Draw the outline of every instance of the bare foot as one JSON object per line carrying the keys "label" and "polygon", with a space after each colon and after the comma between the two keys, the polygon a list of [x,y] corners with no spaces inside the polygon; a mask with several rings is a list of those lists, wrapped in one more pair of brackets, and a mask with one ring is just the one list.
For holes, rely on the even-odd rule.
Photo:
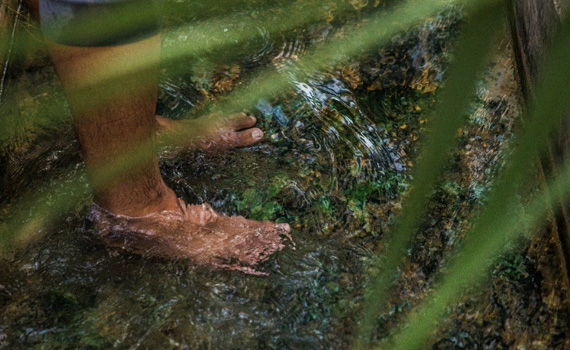
{"label": "bare foot", "polygon": [[255,117],[243,113],[239,113],[227,115],[220,113],[216,113],[195,119],[181,120],[173,120],[157,115],[156,119],[159,125],[159,134],[164,137],[171,139],[174,143],[183,145],[187,147],[208,151],[217,151],[229,148],[250,146],[261,140],[263,136],[263,131],[258,128],[254,128],[256,121]]}
{"label": "bare foot", "polygon": [[289,224],[277,224],[267,221],[248,220],[241,216],[231,217],[217,213],[208,204],[196,205],[188,205],[178,198],[178,210],[166,210],[140,217],[133,217],[113,214],[97,205],[93,206],[92,215],[97,223],[104,241],[110,246],[120,248],[147,256],[163,257],[179,259],[189,259],[201,264],[206,264],[240,270],[249,273],[259,273],[250,267],[267,259],[271,254],[283,248],[286,239],[292,242]]}

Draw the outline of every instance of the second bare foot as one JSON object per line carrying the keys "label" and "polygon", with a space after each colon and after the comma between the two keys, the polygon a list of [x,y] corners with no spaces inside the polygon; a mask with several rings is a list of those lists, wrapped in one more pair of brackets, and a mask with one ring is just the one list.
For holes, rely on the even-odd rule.
{"label": "second bare foot", "polygon": [[182,145],[190,148],[213,152],[230,148],[250,146],[258,142],[262,139],[264,134],[261,129],[254,127],[256,123],[256,118],[245,113],[239,113],[227,115],[220,113],[215,113],[195,119],[181,120],[173,120],[157,115],[156,119],[159,125],[159,134],[165,137],[175,144]]}

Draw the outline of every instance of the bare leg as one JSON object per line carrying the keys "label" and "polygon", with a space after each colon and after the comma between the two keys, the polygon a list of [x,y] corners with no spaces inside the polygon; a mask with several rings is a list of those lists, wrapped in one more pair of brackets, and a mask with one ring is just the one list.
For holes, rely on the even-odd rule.
{"label": "bare leg", "polygon": [[[151,148],[137,149],[139,145],[152,139],[158,127],[158,123],[154,113],[157,96],[158,58],[160,54],[160,38],[158,35],[138,42],[117,46],[95,47],[77,47],[48,42],[48,49],[69,100],[83,152],[89,178],[93,186],[95,201],[99,206],[98,213],[104,236],[110,244],[147,254],[180,258],[190,258],[199,262],[218,264],[236,260],[246,264],[253,264],[267,258],[269,254],[282,247],[282,237],[288,235],[289,225],[279,225],[217,214],[210,207],[203,205],[189,206],[177,199],[173,191],[166,186],[160,174],[156,155]],[[98,181],[106,176],[106,168],[111,161],[129,152],[142,159],[137,165],[107,181]],[[133,60],[143,60],[144,69],[113,82],[114,72],[108,72],[109,65],[128,72]],[[256,121],[244,115],[224,120],[249,120],[248,124],[235,123],[227,133],[234,135],[239,134],[236,129],[250,126]]]}
{"label": "bare leg", "polygon": [[[157,132],[166,136],[173,134],[179,138],[184,146],[205,151],[216,151],[229,148],[249,146],[261,140],[263,136],[263,130],[254,127],[257,120],[252,116],[240,113],[230,115],[214,114],[191,120],[170,120],[159,115],[155,116],[158,127]],[[72,61],[78,56],[89,56],[94,52],[98,55],[103,55],[101,49],[79,50],[52,42],[48,42],[53,58],[67,64],[76,64]],[[36,20],[40,20],[39,0],[25,0],[26,4],[32,15]],[[128,56],[130,47],[121,48],[116,47],[106,52],[112,56],[113,52],[126,51]],[[64,75],[68,70],[71,80],[75,74],[65,66],[58,69]],[[84,73],[86,69],[81,63],[77,62],[78,68],[73,68]],[[75,90],[67,88],[69,94]],[[157,97],[144,100],[151,101]],[[145,47],[146,43],[143,43],[140,47]],[[67,56],[68,52],[74,56]],[[92,59],[87,57],[87,61]],[[94,66],[97,67],[97,61]]]}
{"label": "bare leg", "polygon": [[[156,155],[150,149],[146,155],[136,154],[143,159],[139,165],[106,183],[100,183],[96,180],[104,177],[104,169],[111,160],[115,159],[124,152],[132,152],[139,145],[151,139],[157,127],[154,113],[157,97],[157,84],[158,70],[157,65],[150,62],[160,54],[160,36],[155,36],[150,38],[126,45],[99,47],[80,47],[68,46],[48,41],[48,48],[58,74],[63,83],[71,108],[84,156],[96,203],[116,214],[140,216],[166,209],[176,209],[176,196],[163,182],[159,170]],[[112,66],[128,70],[128,66],[132,59],[150,60],[143,71],[123,78],[116,82],[103,81],[110,73],[106,68]]]}

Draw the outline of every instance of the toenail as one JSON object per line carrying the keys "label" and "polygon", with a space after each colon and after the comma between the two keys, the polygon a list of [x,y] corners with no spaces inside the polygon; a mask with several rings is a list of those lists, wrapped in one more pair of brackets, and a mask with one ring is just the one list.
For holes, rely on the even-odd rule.
{"label": "toenail", "polygon": [[260,130],[254,130],[251,135],[252,135],[253,138],[261,138],[263,136],[263,132]]}
{"label": "toenail", "polygon": [[256,121],[256,118],[254,116],[250,115],[249,117],[252,121]]}

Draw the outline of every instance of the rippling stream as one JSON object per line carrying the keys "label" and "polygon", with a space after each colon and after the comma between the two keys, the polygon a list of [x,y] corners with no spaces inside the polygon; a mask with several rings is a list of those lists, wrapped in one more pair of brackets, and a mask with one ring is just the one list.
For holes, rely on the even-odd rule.
{"label": "rippling stream", "polygon": [[[57,224],[41,228],[40,239],[0,261],[0,349],[108,349],[349,349],[355,335],[370,271],[376,269],[370,258],[386,249],[385,238],[411,180],[411,169],[440,86],[444,83],[445,69],[463,14],[452,8],[393,38],[387,46],[358,54],[317,70],[303,67],[298,59],[314,48],[336,38],[385,5],[382,1],[344,1],[349,11],[329,0],[320,3],[321,19],[301,28],[275,31],[272,27],[256,27],[256,37],[242,44],[237,41],[249,28],[244,19],[279,21],[288,2],[218,2],[198,5],[185,1],[168,1],[163,39],[165,58],[172,47],[208,39],[182,23],[208,23],[208,30],[235,36],[235,47],[219,51],[213,41],[208,51],[188,57],[184,62],[164,60],[157,112],[174,119],[194,117],[197,111],[215,105],[262,69],[277,71],[288,79],[291,87],[279,95],[261,97],[250,110],[266,133],[263,141],[256,146],[215,154],[164,148],[160,165],[166,181],[187,203],[209,203],[219,212],[291,224],[296,250],[288,246],[256,268],[269,276],[258,276],[195,265],[189,262],[149,259],[107,249],[95,234],[94,225],[88,219],[90,193],[84,180],[80,204],[68,211]],[[515,85],[508,45],[503,41],[469,112],[470,122],[460,135],[459,147],[445,173],[395,285],[394,295],[376,324],[375,340],[383,340],[397,323],[430,289],[434,275],[454,251],[473,212],[483,201],[520,114]],[[432,342],[434,349],[565,349],[568,345],[568,314],[549,241],[540,237],[523,241],[496,264],[484,289],[468,294],[450,313]],[[40,194],[57,185],[64,191],[68,180],[85,172],[68,118],[57,129],[26,129],[30,136],[6,145],[0,158],[0,175],[6,191],[0,198],[0,224],[6,220],[20,193],[35,187]],[[70,115],[50,62],[42,51],[30,53],[30,61],[14,68],[6,89],[19,105],[3,110],[27,121],[49,100],[54,114]],[[28,218],[41,208],[29,208]]]}

